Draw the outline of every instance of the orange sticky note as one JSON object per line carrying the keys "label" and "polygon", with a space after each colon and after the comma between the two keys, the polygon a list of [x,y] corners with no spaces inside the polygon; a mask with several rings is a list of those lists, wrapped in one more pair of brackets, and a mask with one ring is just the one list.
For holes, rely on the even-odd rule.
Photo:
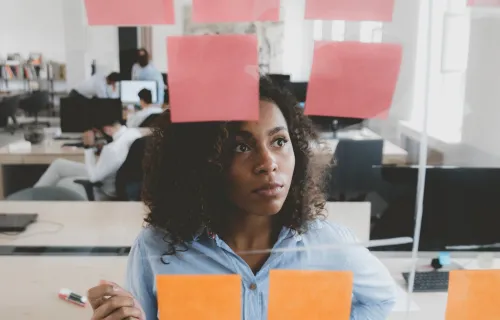
{"label": "orange sticky note", "polygon": [[180,36],[168,38],[168,80],[171,110],[171,117],[173,122],[186,122],[246,120],[256,121],[259,117],[259,82],[258,59],[258,43],[255,35],[203,35],[201,36]]}
{"label": "orange sticky note", "polygon": [[280,12],[280,0],[193,0],[192,13],[192,18],[194,22],[199,23],[239,22],[262,21],[278,21]]}
{"label": "orange sticky note", "polygon": [[394,6],[394,0],[307,0],[305,15],[306,19],[318,20],[337,20],[360,21],[391,21],[392,19]]}
{"label": "orange sticky note", "polygon": [[173,0],[85,0],[88,20],[88,25],[107,25],[130,26],[151,25],[174,24],[174,11]]}
{"label": "orange sticky note", "polygon": [[157,293],[159,313],[159,319],[167,319],[198,320],[202,319],[211,320],[237,320],[241,318],[241,277],[238,275],[159,275],[156,280],[157,282]]}
{"label": "orange sticky note", "polygon": [[493,6],[500,6],[500,0],[468,0],[468,6]]}
{"label": "orange sticky note", "polygon": [[455,270],[449,272],[449,277],[448,298],[446,314],[446,320],[468,320],[472,319],[491,320],[495,320],[500,319],[500,270]]}
{"label": "orange sticky note", "polygon": [[322,271],[271,270],[269,282],[269,299],[268,320],[279,320],[283,319],[292,320],[314,319],[319,320],[333,319],[340,320],[349,320],[350,316],[353,285],[353,277],[352,272]]}
{"label": "orange sticky note", "polygon": [[309,115],[360,118],[386,117],[391,104],[399,74],[402,58],[402,47],[398,44],[319,41],[315,43],[313,61],[305,106],[305,114]]}

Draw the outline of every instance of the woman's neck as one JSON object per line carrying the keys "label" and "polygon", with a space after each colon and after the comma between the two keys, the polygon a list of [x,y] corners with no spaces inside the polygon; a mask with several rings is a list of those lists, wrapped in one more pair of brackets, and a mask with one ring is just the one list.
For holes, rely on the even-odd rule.
{"label": "woman's neck", "polygon": [[240,215],[235,215],[234,217],[226,229],[221,235],[225,242],[236,252],[240,251],[261,250],[270,249],[274,244],[278,235],[271,216]]}

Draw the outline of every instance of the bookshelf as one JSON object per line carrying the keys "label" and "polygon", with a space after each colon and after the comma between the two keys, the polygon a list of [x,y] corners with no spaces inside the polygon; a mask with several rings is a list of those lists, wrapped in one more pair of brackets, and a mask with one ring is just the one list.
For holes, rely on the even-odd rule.
{"label": "bookshelf", "polygon": [[56,91],[56,84],[64,85],[66,81],[66,65],[52,61],[44,62],[41,55],[35,54],[31,54],[27,60],[23,60],[18,54],[9,56],[6,60],[0,60],[0,91],[16,91],[28,93],[37,90],[45,90],[49,92],[51,100],[51,110],[55,111],[55,99],[58,94],[65,94],[66,91]]}

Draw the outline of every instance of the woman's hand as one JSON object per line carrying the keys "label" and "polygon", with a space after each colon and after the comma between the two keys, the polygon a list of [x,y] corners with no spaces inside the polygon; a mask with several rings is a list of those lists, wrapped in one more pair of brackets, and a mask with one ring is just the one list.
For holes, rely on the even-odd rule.
{"label": "woman's hand", "polygon": [[134,297],[128,292],[113,282],[102,281],[98,286],[94,287],[88,291],[88,299],[94,312],[91,320],[146,320],[145,314],[142,308]]}

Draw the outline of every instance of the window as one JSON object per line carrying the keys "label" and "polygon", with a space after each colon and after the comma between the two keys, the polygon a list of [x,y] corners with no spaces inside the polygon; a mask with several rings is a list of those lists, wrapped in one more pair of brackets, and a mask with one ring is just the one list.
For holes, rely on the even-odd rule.
{"label": "window", "polygon": [[344,41],[345,39],[345,21],[340,21],[336,20],[338,21],[332,21],[332,40],[337,41]]}
{"label": "window", "polygon": [[368,21],[364,21],[360,23],[360,40],[361,42],[370,43],[381,43],[382,41],[383,22]]}

